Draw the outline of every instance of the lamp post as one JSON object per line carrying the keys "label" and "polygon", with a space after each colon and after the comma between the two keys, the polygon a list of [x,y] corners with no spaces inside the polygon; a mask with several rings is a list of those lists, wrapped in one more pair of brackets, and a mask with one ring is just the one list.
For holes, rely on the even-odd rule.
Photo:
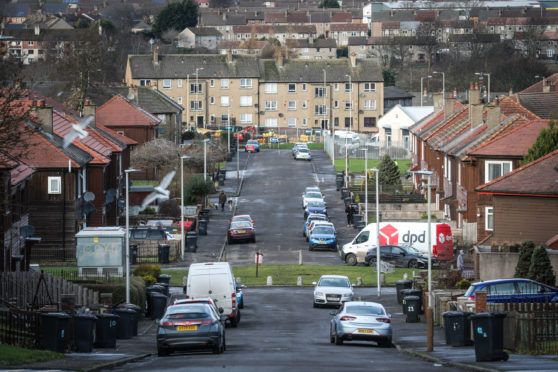
{"label": "lamp post", "polygon": [[210,139],[205,139],[203,140],[204,148],[204,182],[206,182],[207,178],[207,143],[209,140]]}
{"label": "lamp post", "polygon": [[[196,99],[198,99],[199,89],[198,80],[199,70],[203,70],[203,67],[200,67],[196,68],[196,73],[195,71],[196,77],[196,90],[195,88]],[[206,124],[204,119],[204,127],[206,130]],[[196,108],[198,108],[197,104],[196,103]]]}
{"label": "lamp post", "polygon": [[189,96],[191,87],[190,86],[189,74],[187,74],[187,81],[186,100],[186,114],[187,116],[186,121],[186,125],[189,126],[190,116],[190,105]]}
{"label": "lamp post", "polygon": [[227,125],[228,123],[227,133],[228,153],[230,153],[230,133],[231,129],[230,110],[230,101],[227,108]]}
{"label": "lamp post", "polygon": [[480,76],[486,75],[488,77],[487,88],[487,102],[490,103],[490,73],[478,72],[476,72],[475,75]]}
{"label": "lamp post", "polygon": [[[327,114],[326,95],[326,80],[327,74],[325,69],[322,69],[324,76],[323,96],[324,115],[325,120],[327,120]],[[322,128],[322,130],[327,129],[327,124],[325,128]]]}
{"label": "lamp post", "polygon": [[367,225],[368,223],[368,178],[367,157],[367,148],[364,149],[365,159],[365,165],[364,169],[365,185],[365,221]]}
{"label": "lamp post", "polygon": [[239,146],[239,133],[237,133],[237,147],[236,151],[237,157],[237,181],[239,178],[239,153],[240,155]]}
{"label": "lamp post", "polygon": [[445,108],[445,73],[443,72],[434,71],[431,73],[436,74],[441,74],[442,76],[442,92],[443,100],[442,102],[444,110]]}
{"label": "lamp post", "polygon": [[185,237],[184,216],[184,166],[183,168],[184,163],[184,159],[189,158],[189,156],[181,156],[181,211],[181,260],[184,261],[185,247]]}
{"label": "lamp post", "polygon": [[427,351],[433,351],[433,319],[432,298],[433,300],[432,291],[432,264],[431,225],[431,177],[433,173],[432,171],[421,170],[412,172],[413,174],[427,177],[427,193],[428,191],[427,200],[427,235],[428,257],[428,297],[427,320]]}
{"label": "lamp post", "polygon": [[432,78],[432,76],[430,75],[423,77],[420,78],[421,85],[420,83],[420,101],[420,106],[423,106],[423,80],[426,78]]}
{"label": "lamp post", "polygon": [[130,303],[130,263],[129,240],[129,173],[138,171],[138,170],[131,168],[125,170],[126,188],[126,217],[125,221],[126,225],[125,239],[126,249],[126,303]]}
{"label": "lamp post", "polygon": [[[348,190],[349,187],[349,167],[348,146],[348,134],[347,132],[345,143],[345,183]],[[348,77],[349,81],[349,87],[348,92],[350,95],[350,109],[351,111],[349,125],[350,123],[349,129],[349,133],[352,132],[352,119],[353,121],[352,112],[353,107],[352,96],[352,84],[351,75],[345,74],[345,77]]]}
{"label": "lamp post", "polygon": [[377,297],[381,296],[381,279],[380,270],[381,264],[380,266],[381,261],[380,250],[380,229],[379,206],[379,168],[371,168],[372,171],[374,171],[376,178],[376,228],[377,250],[377,254],[376,258],[377,266]]}

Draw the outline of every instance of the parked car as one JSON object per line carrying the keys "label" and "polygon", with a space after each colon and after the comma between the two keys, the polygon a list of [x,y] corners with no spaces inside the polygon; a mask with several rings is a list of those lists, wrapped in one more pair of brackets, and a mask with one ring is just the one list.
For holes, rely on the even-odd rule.
{"label": "parked car", "polygon": [[325,202],[316,201],[312,201],[307,204],[307,205],[304,211],[304,219],[306,219],[310,213],[318,213],[323,214],[327,216],[327,208]]}
{"label": "parked car", "polygon": [[373,341],[377,342],[379,346],[391,346],[392,338],[391,320],[385,309],[380,303],[359,301],[353,301],[344,303],[337,312],[332,312],[333,317],[330,323],[330,343],[334,343],[337,345],[342,345],[344,341]]}
{"label": "parked car", "polygon": [[317,283],[313,281],[313,285],[315,285],[314,292],[313,306],[316,307],[324,305],[332,305],[337,306],[347,301],[352,301],[354,296],[353,290],[353,286],[347,276],[333,275],[322,275]]}
{"label": "parked car", "polygon": [[323,196],[321,192],[310,191],[305,193],[302,198],[302,208],[305,208],[308,202],[311,201],[324,201]]}
{"label": "parked car", "polygon": [[249,240],[253,243],[256,243],[256,238],[254,226],[250,221],[244,221],[233,221],[229,226],[227,241],[231,245],[234,241],[245,240]]}
{"label": "parked car", "polygon": [[244,297],[243,288],[247,287],[235,279],[236,292],[238,308],[241,309],[245,308],[244,307]]}
{"label": "parked car", "polygon": [[237,215],[232,217],[231,224],[232,222],[241,221],[246,221],[251,222],[254,226],[255,228],[255,223],[251,216],[247,214],[243,215]]}
{"label": "parked car", "polygon": [[161,228],[151,227],[144,227],[140,226],[138,227],[134,227],[129,229],[129,240],[150,240],[154,241],[159,240],[169,240],[168,238],[167,231]]}
{"label": "parked car", "polygon": [[305,193],[310,192],[321,192],[320,188],[317,186],[307,186],[302,194],[303,197]]}
{"label": "parked car", "polygon": [[225,327],[220,317],[214,312],[209,304],[196,303],[194,304],[184,304],[169,306],[166,311],[158,326],[156,340],[157,338],[157,348],[159,356],[165,356],[176,350],[210,347],[216,355],[226,350]]}
{"label": "parked car", "polygon": [[310,214],[309,214],[304,225],[303,230],[303,236],[307,238],[307,235],[308,229],[310,225],[314,220],[327,221],[327,216],[323,215],[325,214],[312,213]]}
{"label": "parked car", "polygon": [[328,225],[322,224],[318,224],[310,231],[309,238],[309,250],[311,251],[317,248],[325,248],[335,250],[337,250],[337,235],[333,224]]}
{"label": "parked car", "polygon": [[[380,249],[381,261],[389,262],[396,267],[413,268],[424,268],[428,266],[428,257],[426,256],[416,249],[412,247],[393,245],[382,245]],[[367,253],[365,257],[365,265],[376,266],[377,251],[376,248],[372,248]],[[432,266],[438,266],[439,262],[435,257],[431,257],[432,261]]]}
{"label": "parked car", "polygon": [[295,160],[306,160],[311,161],[312,157],[311,156],[310,150],[306,148],[297,148],[297,150],[295,154]]}
{"label": "parked car", "polygon": [[253,139],[251,139],[246,142],[245,149],[246,152],[250,151],[251,152],[259,152],[260,150],[258,141]]}
{"label": "parked car", "polygon": [[517,302],[558,302],[558,288],[549,286],[529,279],[517,278],[512,278],[508,279],[499,279],[472,283],[462,298],[458,298],[458,303],[461,301],[474,301],[476,291],[481,290],[487,291],[487,303],[494,303]]}
{"label": "parked car", "polygon": [[298,142],[293,145],[292,152],[293,157],[295,157],[296,153],[297,152],[299,148],[304,148],[308,149],[308,148],[307,144],[302,142]]}
{"label": "parked car", "polygon": [[[313,229],[318,225],[324,225],[333,227],[333,224],[326,219],[324,220],[315,219],[315,220],[310,223],[308,227],[306,237],[306,241],[309,241],[309,237],[311,234]],[[325,215],[323,216],[327,218]]]}

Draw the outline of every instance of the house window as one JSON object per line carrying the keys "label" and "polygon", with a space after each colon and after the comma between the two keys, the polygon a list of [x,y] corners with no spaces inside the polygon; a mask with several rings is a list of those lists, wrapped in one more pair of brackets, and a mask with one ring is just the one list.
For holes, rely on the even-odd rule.
{"label": "house window", "polygon": [[288,86],[288,92],[291,93],[296,93],[296,83],[289,83]]}
{"label": "house window", "polygon": [[288,101],[288,110],[291,111],[296,110],[296,101],[294,100],[290,100],[292,101]]}
{"label": "house window", "polygon": [[302,91],[307,91],[307,84],[306,83],[302,83]]}
{"label": "house window", "polygon": [[191,101],[190,103],[190,107],[192,111],[201,111],[203,109],[202,102],[203,101]]}
{"label": "house window", "polygon": [[325,98],[327,93],[325,88],[323,87],[316,87],[315,90],[315,97],[318,98]]}
{"label": "house window", "polygon": [[222,114],[221,117],[221,123],[228,125],[229,123],[229,119],[227,114]]}
{"label": "house window", "polygon": [[352,110],[352,101],[345,101],[345,108],[343,108],[347,111]]}
{"label": "house window", "polygon": [[265,126],[268,127],[277,127],[277,118],[266,118],[265,121]]}
{"label": "house window", "polygon": [[288,127],[291,128],[295,128],[296,126],[296,118],[288,118]]}
{"label": "house window", "polygon": [[376,100],[364,100],[364,110],[376,110]]}
{"label": "house window", "polygon": [[163,82],[163,88],[166,89],[170,89],[171,87],[171,80],[169,79],[164,79]]}
{"label": "house window", "polygon": [[61,194],[61,179],[60,175],[55,177],[48,177],[48,194]]}
{"label": "house window", "polygon": [[277,101],[265,101],[265,110],[268,111],[277,111]]}
{"label": "house window", "polygon": [[376,127],[376,118],[374,117],[364,117],[363,119],[363,123],[364,127]]}
{"label": "house window", "polygon": [[376,83],[364,83],[364,92],[375,92],[376,90]]}
{"label": "house window", "polygon": [[303,118],[302,121],[302,126],[305,127],[307,126],[307,118]]}
{"label": "house window", "polygon": [[246,113],[241,113],[240,116],[240,123],[247,124],[251,124],[252,122],[252,114]]}
{"label": "house window", "polygon": [[214,124],[215,122],[215,115],[211,114],[210,117],[210,123]]}
{"label": "house window", "polygon": [[143,79],[141,80],[140,81],[140,86],[150,86],[151,84],[151,80],[149,79]]}
{"label": "house window", "polygon": [[210,96],[210,104],[215,104],[215,97],[214,96]]}
{"label": "house window", "polygon": [[214,87],[215,85],[215,80],[214,79],[210,79],[210,87]]}
{"label": "house window", "polygon": [[178,88],[182,88],[182,79],[178,79],[177,82],[177,86]]}
{"label": "house window", "polygon": [[277,92],[277,84],[275,83],[266,83],[264,92],[270,94],[278,93]]}
{"label": "house window", "polygon": [[315,115],[322,115],[320,116],[326,115],[326,106],[324,105],[315,105]]}
{"label": "house window", "polygon": [[220,99],[220,105],[223,106],[229,106],[229,96],[221,96]]}
{"label": "house window", "polygon": [[240,96],[240,106],[252,106],[252,96]]}
{"label": "house window", "polygon": [[485,230],[489,231],[493,231],[494,227],[494,220],[493,207],[485,207]]}
{"label": "house window", "polygon": [[547,53],[546,53],[548,58],[552,58],[554,55],[554,50],[552,49],[547,49]]}
{"label": "house window", "polygon": [[229,80],[227,79],[221,79],[220,81],[220,85],[221,89],[229,89]]}
{"label": "house window", "polygon": [[240,88],[243,89],[251,89],[252,87],[252,79],[241,79],[240,82]]}
{"label": "house window", "polygon": [[335,99],[333,107],[335,108],[339,108],[339,102],[340,101],[336,100]]}
{"label": "house window", "polygon": [[195,84],[190,84],[190,93],[193,94],[198,94],[202,93],[202,84],[200,83],[197,84],[193,83]]}
{"label": "house window", "polygon": [[485,183],[489,182],[505,174],[510,172],[512,169],[512,161],[485,161]]}
{"label": "house window", "polygon": [[334,83],[334,90],[337,91],[339,90],[339,84],[338,83]]}
{"label": "house window", "polygon": [[352,93],[352,83],[345,83],[344,86],[345,84],[345,90],[344,88],[345,93]]}

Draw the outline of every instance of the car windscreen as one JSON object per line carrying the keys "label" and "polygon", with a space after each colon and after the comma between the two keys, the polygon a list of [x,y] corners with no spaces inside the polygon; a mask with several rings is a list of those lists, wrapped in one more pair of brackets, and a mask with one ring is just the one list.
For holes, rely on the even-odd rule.
{"label": "car windscreen", "polygon": [[328,226],[317,226],[312,230],[312,234],[332,235],[334,235],[334,230],[332,227]]}
{"label": "car windscreen", "polygon": [[385,312],[383,308],[379,306],[375,305],[346,305],[345,308],[345,312],[348,313],[356,315],[369,316],[385,315]]}
{"label": "car windscreen", "polygon": [[323,202],[317,201],[310,201],[308,204],[309,207],[316,208],[325,208],[325,204]]}
{"label": "car windscreen", "polygon": [[230,226],[231,229],[248,229],[252,228],[252,224],[250,222],[246,221],[234,221],[236,222],[232,222]]}
{"label": "car windscreen", "polygon": [[306,193],[305,197],[307,198],[318,199],[322,199],[323,197],[321,193],[317,192],[308,192],[310,193]]}
{"label": "car windscreen", "polygon": [[190,314],[209,314],[210,311],[207,304],[197,303],[192,304],[182,304],[171,306],[169,306],[166,312],[166,317],[172,317],[175,315],[179,315],[186,319],[185,317],[194,317],[194,315],[187,315]]}
{"label": "car windscreen", "polygon": [[468,289],[464,295],[466,297],[471,297],[473,294],[475,290],[475,286],[471,285]]}
{"label": "car windscreen", "polygon": [[416,249],[417,248],[411,247],[406,247],[403,249],[406,249],[409,254],[420,255],[421,255],[421,252]]}
{"label": "car windscreen", "polygon": [[349,281],[343,278],[323,278],[319,280],[318,286],[337,287],[342,287],[347,288],[351,287]]}

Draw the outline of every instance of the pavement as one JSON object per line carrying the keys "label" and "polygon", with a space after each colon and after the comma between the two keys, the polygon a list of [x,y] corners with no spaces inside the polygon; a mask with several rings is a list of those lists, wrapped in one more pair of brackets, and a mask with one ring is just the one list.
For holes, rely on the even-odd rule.
{"label": "pavement", "polygon": [[[541,356],[518,354],[510,354],[509,361],[485,362],[475,362],[475,346],[453,347],[445,344],[444,328],[434,327],[434,350],[430,352],[426,351],[426,316],[421,314],[419,323],[407,323],[401,307],[397,302],[394,288],[386,288],[379,300],[372,298],[365,300],[378,301],[383,303],[387,311],[392,314],[392,324],[394,335],[394,346],[401,352],[430,361],[436,366],[450,366],[466,370],[486,372],[487,371],[558,371],[558,355]],[[92,353],[66,353],[64,358],[7,368],[0,365],[0,370],[35,370],[98,371],[105,370],[148,357],[156,353],[156,321],[146,319],[139,322],[138,335],[130,339],[118,339],[115,349],[103,349],[95,348]],[[233,202],[233,210],[211,210],[208,226],[208,235],[198,236],[198,247],[204,247],[198,253],[185,253],[185,262],[178,264],[187,268],[191,262],[215,261],[224,258],[227,224],[211,222],[215,221],[228,220],[234,215],[236,206],[236,197],[242,192],[243,174],[251,154],[240,151],[239,173],[237,178],[237,165],[235,161],[227,163],[227,173],[225,182],[216,193],[209,196],[210,203],[217,204],[219,191],[223,190]],[[170,295],[178,295],[182,293],[182,287],[172,287]]]}

